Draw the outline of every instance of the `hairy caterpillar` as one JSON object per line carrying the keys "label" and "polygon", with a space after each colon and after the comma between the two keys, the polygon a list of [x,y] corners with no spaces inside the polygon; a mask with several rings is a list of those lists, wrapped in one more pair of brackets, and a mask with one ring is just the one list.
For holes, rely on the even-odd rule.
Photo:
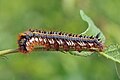
{"label": "hairy caterpillar", "polygon": [[21,33],[20,33],[18,37],[18,41],[19,51],[23,53],[28,53],[32,51],[36,46],[41,46],[45,48],[47,50],[65,51],[92,51],[100,52],[104,50],[104,44],[99,38],[100,33],[99,33],[95,36],[87,36],[79,34],[78,35],[74,34],[59,32],[50,31],[36,30],[38,29],[34,30],[30,29],[28,31]]}

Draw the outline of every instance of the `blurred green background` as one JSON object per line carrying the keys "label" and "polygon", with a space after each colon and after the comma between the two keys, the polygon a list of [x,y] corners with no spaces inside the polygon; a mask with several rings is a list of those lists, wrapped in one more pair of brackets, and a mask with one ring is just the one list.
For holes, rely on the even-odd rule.
{"label": "blurred green background", "polygon": [[[87,23],[83,21],[82,20],[79,14],[79,10],[82,9],[87,15],[91,17],[96,24],[102,30],[105,35],[107,39],[105,44],[113,44],[119,42],[120,42],[119,31],[120,33],[120,9],[119,11],[120,5],[120,0],[0,0],[0,37],[1,35],[0,42],[0,50],[12,48],[16,48],[17,46],[17,37],[19,33],[28,30],[29,28],[40,29],[48,30],[59,31],[74,33],[78,33],[78,34],[84,31],[87,27]],[[96,54],[94,54],[88,57],[80,57],[74,56],[67,54],[63,54],[59,52],[46,52],[41,51],[37,52],[34,52],[30,54],[26,55],[20,54],[15,54],[7,55],[7,60],[0,58],[0,80],[118,80],[118,78],[117,74],[115,70],[114,62]]]}

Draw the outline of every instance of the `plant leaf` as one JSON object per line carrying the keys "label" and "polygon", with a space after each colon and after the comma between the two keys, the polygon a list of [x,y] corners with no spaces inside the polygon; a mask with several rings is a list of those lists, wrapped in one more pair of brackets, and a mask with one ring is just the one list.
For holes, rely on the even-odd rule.
{"label": "plant leaf", "polygon": [[105,43],[105,37],[102,32],[94,23],[91,19],[91,18],[86,15],[82,10],[80,10],[80,14],[83,20],[87,22],[88,24],[88,29],[87,27],[86,31],[85,31],[81,34],[90,35],[98,35],[96,34],[100,33],[100,37],[99,37],[102,41],[103,42]]}
{"label": "plant leaf", "polygon": [[113,44],[115,45],[111,45],[108,47],[107,48],[104,53],[100,54],[104,56],[105,56],[105,57],[110,59],[116,62],[120,63],[120,44]]}
{"label": "plant leaf", "polygon": [[72,55],[80,56],[84,56],[84,57],[88,56],[92,54],[92,52],[84,51],[80,52],[76,51],[70,51],[68,52]]}

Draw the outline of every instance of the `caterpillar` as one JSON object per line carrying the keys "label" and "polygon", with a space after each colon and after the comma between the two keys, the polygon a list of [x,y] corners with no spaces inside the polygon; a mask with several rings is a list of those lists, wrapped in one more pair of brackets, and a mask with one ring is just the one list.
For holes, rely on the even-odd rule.
{"label": "caterpillar", "polygon": [[18,37],[18,43],[19,49],[18,47],[19,52],[25,53],[29,53],[29,52],[33,51],[33,49],[37,46],[41,46],[47,50],[65,51],[80,51],[78,52],[85,51],[91,51],[100,52],[104,51],[104,44],[99,38],[100,33],[99,33],[95,36],[88,36],[80,34],[75,34],[60,32],[51,31],[47,31],[35,29],[29,29],[29,30],[19,34]]}

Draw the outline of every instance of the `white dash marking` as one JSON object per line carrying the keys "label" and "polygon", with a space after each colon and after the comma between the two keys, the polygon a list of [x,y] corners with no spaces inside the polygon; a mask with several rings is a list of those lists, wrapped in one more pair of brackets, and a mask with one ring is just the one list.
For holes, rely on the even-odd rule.
{"label": "white dash marking", "polygon": [[42,38],[40,36],[39,41],[42,42]]}
{"label": "white dash marking", "polygon": [[61,44],[59,40],[56,40],[59,45]]}
{"label": "white dash marking", "polygon": [[45,37],[44,42],[46,43],[47,42]]}
{"label": "white dash marking", "polygon": [[38,42],[38,38],[35,38],[35,41]]}

